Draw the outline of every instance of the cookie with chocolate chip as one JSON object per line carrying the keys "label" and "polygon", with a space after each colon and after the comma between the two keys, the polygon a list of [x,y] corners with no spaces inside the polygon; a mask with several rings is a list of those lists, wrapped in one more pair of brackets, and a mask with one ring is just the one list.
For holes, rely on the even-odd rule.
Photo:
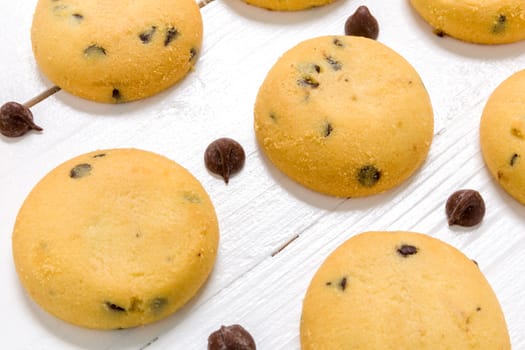
{"label": "cookie with chocolate chip", "polygon": [[433,27],[436,34],[440,36],[448,35],[463,41],[481,44],[501,44],[514,42],[525,39],[525,8],[519,0],[457,0],[453,1],[447,0],[410,0],[410,2],[419,15]]}
{"label": "cookie with chocolate chip", "polygon": [[504,316],[496,296],[477,265],[455,248],[439,240],[426,235],[410,232],[367,232],[352,237],[330,254],[313,277],[304,299],[300,330],[301,350],[344,349],[418,349],[423,350],[446,349],[491,349],[510,350],[511,346]]}
{"label": "cookie with chocolate chip", "polygon": [[200,12],[195,0],[159,0],[136,2],[119,1],[111,2],[100,0],[89,1],[73,0],[39,0],[34,14],[31,33],[34,56],[41,71],[54,83],[70,93],[86,99],[108,103],[120,103],[144,98],[155,94],[173,85],[183,78],[192,68],[195,63],[201,46],[203,26]]}
{"label": "cookie with chocolate chip", "polygon": [[480,123],[480,137],[481,149],[486,166],[497,183],[509,194],[521,203],[525,205],[525,102],[520,93],[525,87],[525,69],[513,74],[499,85],[488,99],[483,111]]}
{"label": "cookie with chocolate chip", "polygon": [[12,239],[14,260],[20,281],[33,300],[48,312],[65,321],[84,327],[100,329],[119,329],[147,324],[169,316],[192,298],[207,278],[215,262],[219,236],[217,219],[212,202],[199,182],[186,170],[174,162],[160,155],[135,149],[113,149],[85,154],[67,161],[53,170],[36,185],[26,199],[18,214]]}
{"label": "cookie with chocolate chip", "polygon": [[405,59],[388,47],[372,39],[354,36],[323,36],[302,42],[284,54],[270,70],[260,88],[256,100],[254,114],[254,127],[259,146],[275,166],[295,181],[318,192],[341,197],[354,197],[371,195],[385,191],[401,184],[421,166],[427,156],[433,135],[433,112],[428,94],[417,72]]}

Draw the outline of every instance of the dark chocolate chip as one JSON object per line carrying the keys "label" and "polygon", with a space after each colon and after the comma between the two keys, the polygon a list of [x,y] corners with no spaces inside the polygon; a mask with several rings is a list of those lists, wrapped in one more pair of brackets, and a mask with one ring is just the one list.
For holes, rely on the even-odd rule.
{"label": "dark chocolate chip", "polygon": [[407,256],[412,255],[417,254],[418,250],[418,248],[412,245],[408,245],[404,244],[397,248],[397,252],[402,256],[405,257],[409,257]]}
{"label": "dark chocolate chip", "polygon": [[79,21],[83,20],[84,16],[78,13],[74,13],[73,15],[72,13],[72,17],[77,20]]}
{"label": "dark chocolate chip", "polygon": [[328,282],[326,282],[325,285],[327,286],[331,286],[332,284],[332,282],[330,281]]}
{"label": "dark chocolate chip", "polygon": [[511,158],[510,161],[510,165],[513,166],[515,165],[518,160],[519,157],[520,159],[520,155],[519,155],[515,153],[514,153]]}
{"label": "dark chocolate chip", "polygon": [[481,307],[477,307],[476,310],[478,312],[479,312],[483,309]]}
{"label": "dark chocolate chip", "polygon": [[112,98],[117,101],[121,100],[122,97],[121,96],[120,90],[116,88],[115,87],[112,91]]}
{"label": "dark chocolate chip", "polygon": [[164,42],[164,46],[168,46],[179,34],[179,33],[176,28],[172,27],[169,27],[166,31],[165,39]]}
{"label": "dark chocolate chip", "polygon": [[326,137],[330,136],[331,132],[332,134],[333,129],[332,125],[328,122],[326,122],[324,126],[324,129],[323,136]]}
{"label": "dark chocolate chip", "polygon": [[92,157],[94,158],[98,158],[107,156],[106,155],[106,153],[99,153],[101,154],[97,154]]}
{"label": "dark chocolate chip", "polygon": [[483,219],[485,212],[485,206],[484,201],[479,192],[466,189],[468,190],[460,190],[453,193],[448,199],[446,203],[446,214],[448,218],[448,225],[456,225],[468,227],[479,224]]}
{"label": "dark chocolate chip", "polygon": [[303,77],[297,81],[298,84],[302,86],[308,86],[306,87],[316,88],[319,86],[319,82],[316,81],[313,77],[309,76],[305,76]]}
{"label": "dark chocolate chip", "polygon": [[252,336],[242,326],[235,324],[236,325],[225,326],[221,326],[219,330],[212,332],[208,338],[208,350],[256,350],[256,345]]}
{"label": "dark chocolate chip", "polygon": [[506,23],[507,19],[505,15],[501,14],[497,17],[497,18],[494,25],[492,29],[493,33],[497,34],[502,32],[505,31]]}
{"label": "dark chocolate chip", "polygon": [[366,6],[359,6],[355,12],[346,20],[345,25],[345,34],[347,35],[360,36],[372,39],[377,39],[379,32],[379,26],[377,21],[372,15],[369,10]]}
{"label": "dark chocolate chip", "polygon": [[244,164],[245,160],[245,153],[241,145],[233,139],[227,138],[221,138],[212,142],[207,148],[205,152],[204,159],[206,168],[211,172],[223,176],[226,185],[229,181],[230,176],[240,171]]}
{"label": "dark chocolate chip", "polygon": [[152,26],[149,29],[139,34],[139,38],[142,42],[144,44],[150,43],[152,39],[154,34],[155,34],[157,28],[156,26]]}
{"label": "dark chocolate chip", "polygon": [[343,47],[344,45],[341,40],[337,39],[339,38],[334,38],[333,40],[333,44],[338,47]]}
{"label": "dark chocolate chip", "polygon": [[269,115],[270,119],[274,120],[272,121],[277,121],[277,117],[275,113],[270,113]]}
{"label": "dark chocolate chip", "polygon": [[330,56],[325,56],[326,61],[327,61],[333,70],[336,71],[341,70],[342,66],[342,64],[341,63]]}
{"label": "dark chocolate chip", "polygon": [[158,313],[162,311],[168,304],[168,299],[164,298],[154,298],[150,303],[150,308],[153,313]]}
{"label": "dark chocolate chip", "polygon": [[479,267],[479,265],[477,261],[473,259],[471,259],[474,264]]}
{"label": "dark chocolate chip", "polygon": [[372,165],[366,165],[359,169],[357,176],[358,182],[362,185],[366,187],[371,187],[375,185],[379,180],[381,176],[381,172],[375,167]]}
{"label": "dark chocolate chip", "polygon": [[107,308],[112,311],[117,312],[125,312],[126,310],[126,309],[116,304],[107,301],[104,303]]}
{"label": "dark chocolate chip", "polygon": [[339,283],[339,287],[344,291],[346,289],[347,283],[347,277],[343,277]]}
{"label": "dark chocolate chip", "polygon": [[314,63],[313,68],[317,73],[320,73],[321,71],[321,67],[319,65],[315,64]]}
{"label": "dark chocolate chip", "polygon": [[190,51],[190,56],[189,61],[191,61],[196,57],[197,53],[197,49],[195,48],[191,48]]}
{"label": "dark chocolate chip", "polygon": [[91,174],[90,173],[93,167],[91,165],[86,163],[82,163],[77,165],[70,170],[70,177],[75,179],[84,177]]}
{"label": "dark chocolate chip", "polygon": [[443,37],[446,35],[444,31],[440,29],[434,29],[433,32],[435,35],[442,38]]}
{"label": "dark chocolate chip", "polygon": [[86,57],[105,56],[106,54],[106,50],[102,47],[95,44],[88,46],[84,51],[84,55],[88,56]]}
{"label": "dark chocolate chip", "polygon": [[32,130],[42,131],[42,128],[34,123],[32,113],[29,108],[16,102],[6,102],[0,109],[0,133],[7,137],[18,137],[23,135],[29,131]]}

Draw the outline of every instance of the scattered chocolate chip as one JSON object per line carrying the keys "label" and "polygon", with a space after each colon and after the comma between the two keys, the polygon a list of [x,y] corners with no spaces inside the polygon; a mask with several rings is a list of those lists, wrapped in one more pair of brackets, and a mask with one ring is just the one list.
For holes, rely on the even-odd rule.
{"label": "scattered chocolate chip", "polygon": [[121,100],[121,94],[119,89],[115,88],[112,91],[112,98],[117,101]]}
{"label": "scattered chocolate chip", "polygon": [[126,310],[126,309],[116,304],[107,301],[104,303],[107,308],[112,311],[117,312],[125,312]]}
{"label": "scattered chocolate chip", "polygon": [[345,25],[345,34],[347,35],[360,36],[372,39],[377,39],[379,32],[379,28],[377,20],[373,17],[369,10],[366,6],[359,6],[355,12],[346,20]]}
{"label": "scattered chocolate chip", "polygon": [[190,51],[190,56],[189,61],[191,61],[196,57],[197,53],[197,49],[193,48],[191,48]]}
{"label": "scattered chocolate chip", "polygon": [[444,31],[440,29],[434,29],[433,32],[435,35],[442,38],[443,37],[446,35]]}
{"label": "scattered chocolate chip", "polygon": [[333,40],[333,44],[338,47],[343,47],[344,45],[338,38],[334,38]]}
{"label": "scattered chocolate chip", "polygon": [[149,29],[139,34],[139,38],[142,42],[144,44],[150,43],[152,39],[154,34],[155,34],[157,28],[156,26],[152,26]]}
{"label": "scattered chocolate chip", "polygon": [[326,61],[327,61],[333,70],[336,71],[341,70],[342,66],[342,64],[330,56],[325,56]]}
{"label": "scattered chocolate chip", "polygon": [[520,159],[520,155],[519,155],[515,153],[514,153],[511,158],[510,161],[510,165],[513,166],[515,165],[518,160],[519,157]]}
{"label": "scattered chocolate chip", "polygon": [[410,245],[401,245],[401,246],[397,248],[397,252],[402,256],[405,257],[409,257],[407,256],[412,255],[417,254],[418,250],[418,248],[414,246]]}
{"label": "scattered chocolate chip", "polygon": [[357,176],[358,182],[362,185],[366,187],[371,187],[375,185],[379,180],[381,176],[381,172],[375,167],[371,165],[366,165],[359,169]]}
{"label": "scattered chocolate chip", "polygon": [[331,286],[332,284],[332,282],[330,281],[328,282],[326,282],[325,285],[327,286]]}
{"label": "scattered chocolate chip", "polygon": [[500,33],[504,31],[506,26],[506,23],[507,19],[505,15],[501,14],[497,17],[497,19],[492,29],[493,33]]}
{"label": "scattered chocolate chip", "polygon": [[74,13],[73,15],[72,13],[72,17],[77,20],[79,21],[83,20],[84,16],[78,13]]}
{"label": "scattered chocolate chip", "polygon": [[106,155],[106,153],[99,153],[101,154],[97,154],[92,157],[94,158],[98,158],[107,156]]}
{"label": "scattered chocolate chip", "polygon": [[339,287],[344,291],[346,289],[347,283],[347,277],[343,277],[339,283]]}
{"label": "scattered chocolate chip", "polygon": [[316,81],[313,77],[309,76],[305,76],[297,81],[298,84],[302,86],[307,86],[312,88],[316,88],[319,86],[319,82]]}
{"label": "scattered chocolate chip", "polygon": [[106,50],[102,47],[95,44],[88,46],[84,51],[84,55],[88,57],[103,56],[107,55],[106,54]]}
{"label": "scattered chocolate chip", "polygon": [[277,117],[276,114],[272,113],[269,114],[270,119],[274,120],[272,121],[277,121]]}
{"label": "scattered chocolate chip", "polygon": [[75,179],[84,177],[90,174],[92,167],[91,165],[86,163],[82,163],[77,165],[70,170],[70,177]]}
{"label": "scattered chocolate chip", "polygon": [[478,312],[479,312],[483,309],[481,307],[477,307],[476,310]]}
{"label": "scattered chocolate chip", "polygon": [[168,299],[164,298],[154,298],[150,303],[150,308],[153,313],[158,313],[162,311],[168,304]]}
{"label": "scattered chocolate chip", "polygon": [[448,199],[446,203],[446,214],[448,218],[448,225],[456,225],[468,227],[479,224],[483,219],[485,212],[485,206],[484,201],[479,192],[472,190],[460,190],[453,193]]}
{"label": "scattered chocolate chip", "polygon": [[313,68],[317,73],[320,73],[321,71],[321,67],[319,65],[315,64],[314,63]]}
{"label": "scattered chocolate chip", "polygon": [[235,324],[236,325],[225,326],[221,326],[220,329],[210,334],[208,341],[208,350],[256,350],[256,345],[254,339],[242,326]]}
{"label": "scattered chocolate chip", "polygon": [[479,267],[479,265],[477,261],[473,259],[471,259],[474,264]]}
{"label": "scattered chocolate chip", "polygon": [[330,136],[331,132],[332,134],[333,129],[332,125],[328,122],[326,122],[324,126],[324,131],[323,136],[326,137]]}
{"label": "scattered chocolate chip", "polygon": [[168,46],[179,34],[179,33],[176,28],[172,27],[169,27],[166,32],[164,43],[164,46]]}
{"label": "scattered chocolate chip", "polygon": [[0,109],[0,133],[7,137],[19,137],[31,130],[41,131],[44,130],[33,122],[33,115],[29,108],[16,102],[6,102]]}
{"label": "scattered chocolate chip", "polygon": [[206,168],[213,173],[223,176],[226,185],[229,181],[230,176],[240,171],[244,164],[245,160],[245,153],[241,145],[233,139],[227,138],[221,138],[212,142],[207,148],[205,152],[204,159]]}

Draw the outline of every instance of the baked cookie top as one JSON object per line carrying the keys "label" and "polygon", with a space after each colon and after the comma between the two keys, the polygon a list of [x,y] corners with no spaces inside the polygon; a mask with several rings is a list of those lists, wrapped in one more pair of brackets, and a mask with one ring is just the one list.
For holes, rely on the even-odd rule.
{"label": "baked cookie top", "polygon": [[500,44],[518,41],[525,39],[525,6],[520,0],[410,0],[413,7],[434,29],[435,34],[441,35],[448,35],[464,41],[482,44]]}
{"label": "baked cookie top", "polygon": [[165,317],[177,310],[191,298],[205,281],[214,264],[219,237],[217,220],[212,202],[198,181],[186,170],[171,160],[153,153],[134,149],[114,149],[88,153],[69,160],[54,169],[37,184],[26,199],[18,214],[12,239],[14,260],[20,280],[30,296],[47,311],[65,321],[88,328],[111,329],[131,327],[149,323]]}
{"label": "baked cookie top", "polygon": [[525,69],[514,74],[499,85],[488,99],[481,118],[480,127],[480,137],[481,149],[485,163],[493,177],[509,194],[521,203],[525,205],[525,163],[523,158],[525,154],[525,102],[521,93],[525,88]]}
{"label": "baked cookie top", "polygon": [[33,51],[39,67],[48,78],[61,88],[80,97],[100,102],[115,103],[130,101],[151,96],[171,86],[184,77],[193,66],[202,43],[202,21],[199,9],[194,0],[179,0],[123,1],[111,2],[100,0],[87,1],[75,0],[39,0],[34,14],[31,32]]}
{"label": "baked cookie top", "polygon": [[418,74],[406,60],[384,45],[368,38],[349,36],[325,36],[304,41],[285,53],[270,70],[259,90],[254,109],[254,126],[257,139],[261,148],[275,166],[297,182],[318,192],[341,197],[367,196],[387,190],[400,184],[418,169],[426,158],[433,136],[433,112],[428,94]]}
{"label": "baked cookie top", "polygon": [[336,0],[243,0],[248,4],[267,9],[271,10],[282,11],[291,11],[304,10],[325,5],[333,2]]}
{"label": "baked cookie top", "polygon": [[367,232],[351,238],[335,250],[325,261],[313,277],[304,300],[301,324],[301,346],[303,350],[340,349],[416,349],[420,350],[447,349],[487,349],[510,350],[510,342],[505,320],[497,299],[488,283],[476,264],[450,245],[426,235],[408,232]]}

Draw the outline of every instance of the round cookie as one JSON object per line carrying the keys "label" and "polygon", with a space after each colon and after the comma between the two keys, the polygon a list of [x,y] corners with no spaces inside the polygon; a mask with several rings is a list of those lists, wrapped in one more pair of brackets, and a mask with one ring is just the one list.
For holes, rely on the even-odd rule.
{"label": "round cookie", "polygon": [[446,349],[464,350],[487,349],[510,350],[510,341],[504,317],[497,299],[487,281],[474,262],[446,243],[422,234],[407,232],[368,232],[353,237],[341,245],[326,259],[313,278],[304,299],[301,323],[301,346],[302,350],[343,349],[414,349],[423,350]]}
{"label": "round cookie", "polygon": [[112,329],[132,327],[156,321],[173,313],[188,301],[206,280],[214,264],[218,243],[218,224],[213,205],[200,183],[186,170],[174,162],[157,154],[134,149],[113,149],[85,154],[65,162],[53,170],[38,183],[28,196],[18,214],[12,239],[14,260],[20,280],[32,299],[50,313],[63,320],[84,327],[100,329]]}
{"label": "round cookie", "polygon": [[525,102],[521,93],[525,87],[525,69],[512,75],[498,86],[487,101],[480,121],[480,139],[481,149],[485,163],[495,180],[513,197],[521,203],[525,204],[525,155]]}
{"label": "round cookie", "polygon": [[159,0],[132,2],[124,1],[111,2],[100,0],[87,1],[75,0],[39,0],[34,15],[31,33],[33,50],[38,65],[44,74],[55,84],[72,94],[91,100],[108,103],[117,103],[141,99],[155,94],[173,85],[181,79],[192,69],[201,46],[203,29],[200,11],[194,0]]}
{"label": "round cookie", "polygon": [[267,9],[271,10],[282,11],[295,11],[308,9],[321,6],[326,5],[335,1],[336,0],[243,0],[248,4]]}
{"label": "round cookie", "polygon": [[446,35],[468,42],[483,44],[500,44],[513,42],[525,39],[525,8],[520,0],[515,0],[410,0],[413,7],[434,29],[435,33],[441,36]]}
{"label": "round cookie", "polygon": [[304,41],[284,54],[270,70],[258,93],[254,110],[254,128],[259,145],[274,165],[295,181],[318,192],[341,197],[353,197],[370,195],[387,190],[400,184],[419,168],[427,156],[433,135],[433,113],[429,97],[418,74],[406,60],[386,46],[371,39],[352,36],[325,36]]}

